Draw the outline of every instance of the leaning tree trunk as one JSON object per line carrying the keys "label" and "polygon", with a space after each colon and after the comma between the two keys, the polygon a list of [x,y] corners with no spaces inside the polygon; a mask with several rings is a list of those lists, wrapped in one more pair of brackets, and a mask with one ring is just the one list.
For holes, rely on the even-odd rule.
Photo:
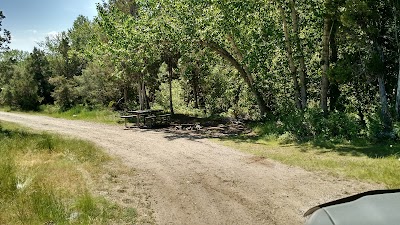
{"label": "leaning tree trunk", "polygon": [[329,62],[330,50],[329,52],[330,33],[332,24],[332,20],[327,16],[325,16],[324,23],[323,35],[322,44],[322,53],[321,57],[322,61],[322,69],[321,90],[321,96],[320,103],[321,109],[323,110],[325,117],[328,113],[328,93],[329,83],[328,78]]}
{"label": "leaning tree trunk", "polygon": [[300,99],[300,90],[298,82],[297,73],[297,69],[295,63],[293,59],[293,53],[290,41],[290,37],[287,25],[286,16],[283,7],[280,5],[278,5],[281,16],[283,28],[285,39],[285,43],[288,60],[290,71],[294,86],[294,92],[295,102],[298,109],[302,109],[302,103]]}
{"label": "leaning tree trunk", "polygon": [[303,48],[300,39],[299,29],[298,14],[296,9],[294,0],[290,0],[291,15],[292,19],[293,27],[293,31],[295,39],[296,47],[299,54],[300,70],[299,68],[300,86],[301,102],[302,108],[303,110],[307,108],[307,88],[306,79],[307,73]]}
{"label": "leaning tree trunk", "polygon": [[229,52],[220,46],[216,43],[212,41],[208,41],[208,42],[201,41],[201,45],[202,44],[208,47],[230,63],[231,63],[233,67],[238,70],[239,74],[244,80],[251,91],[256,98],[257,104],[260,110],[260,114],[265,117],[267,114],[270,110],[269,110],[265,101],[261,94],[258,90],[255,84],[251,75],[239,61],[234,58]]}
{"label": "leaning tree trunk", "polygon": [[247,77],[245,79],[250,87],[250,89],[256,98],[257,103],[260,109],[261,115],[262,116],[266,116],[267,112],[272,110],[269,110],[261,92],[259,91],[258,86],[254,81],[254,79],[247,67],[243,62],[244,62],[244,58],[235,41],[233,37],[234,36],[228,35],[228,40],[231,44],[232,49],[233,47],[233,51],[236,56],[238,60],[236,60],[231,54],[230,56],[238,63],[241,68],[241,71],[239,68],[239,72],[243,77]]}

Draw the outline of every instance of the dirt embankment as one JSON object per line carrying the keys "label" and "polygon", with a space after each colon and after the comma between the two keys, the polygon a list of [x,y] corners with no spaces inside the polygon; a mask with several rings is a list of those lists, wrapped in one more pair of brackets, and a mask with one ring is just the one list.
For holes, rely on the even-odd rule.
{"label": "dirt embankment", "polygon": [[135,170],[134,174],[126,174],[105,191],[99,193],[116,201],[139,208],[139,223],[176,224],[303,224],[305,220],[302,215],[308,208],[321,203],[351,194],[382,187],[374,185],[336,178],[320,173],[312,173],[295,167],[291,167],[266,159],[262,159],[221,146],[202,138],[161,131],[133,129],[129,130],[123,130],[123,126],[114,126],[78,121],[72,121],[39,116],[24,115],[0,112],[0,120],[15,122],[35,129],[53,132],[89,140],[104,148],[111,155],[119,157],[126,166]]}

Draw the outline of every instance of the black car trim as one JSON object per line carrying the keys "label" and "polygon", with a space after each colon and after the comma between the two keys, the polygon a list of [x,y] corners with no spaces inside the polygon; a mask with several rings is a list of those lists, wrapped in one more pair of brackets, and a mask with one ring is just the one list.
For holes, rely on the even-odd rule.
{"label": "black car trim", "polygon": [[369,191],[361,193],[333,201],[316,206],[308,210],[304,215],[304,217],[308,216],[312,214],[319,209],[330,206],[335,205],[341,204],[357,200],[358,199],[367,196],[383,194],[394,193],[400,192],[400,189],[395,189],[391,190],[377,190]]}

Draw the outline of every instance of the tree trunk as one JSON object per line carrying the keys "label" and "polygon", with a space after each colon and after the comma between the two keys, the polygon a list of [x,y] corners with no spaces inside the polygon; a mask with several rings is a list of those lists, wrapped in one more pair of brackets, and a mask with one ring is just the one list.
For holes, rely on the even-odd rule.
{"label": "tree trunk", "polygon": [[143,101],[141,87],[141,83],[139,80],[137,87],[138,94],[139,100],[139,109],[142,110],[143,110]]}
{"label": "tree trunk", "polygon": [[394,11],[395,34],[395,38],[397,47],[398,59],[398,74],[396,98],[396,120],[399,121],[400,121],[400,46],[398,28],[398,21],[397,15],[398,11],[397,7],[398,1],[397,1],[393,4],[395,4]]}
{"label": "tree trunk", "polygon": [[128,89],[127,85],[124,85],[123,93],[124,95],[124,109],[127,109],[128,99]]}
{"label": "tree trunk", "polygon": [[[331,80],[331,81],[329,85],[329,107],[330,111],[337,110],[342,111],[344,107],[338,105],[337,103],[341,94],[341,91],[340,91],[338,82],[335,80]],[[337,33],[338,24],[336,20],[332,22],[332,24],[330,36],[330,64],[335,63],[338,61],[338,49],[336,41],[336,31]]]}
{"label": "tree trunk", "polygon": [[150,109],[150,105],[149,100],[146,89],[146,85],[143,79],[142,90],[142,92],[144,100],[144,103],[145,109]]}
{"label": "tree trunk", "polygon": [[[384,74],[379,74],[378,77],[379,91],[381,107],[382,120],[383,124],[383,128],[385,133],[389,133],[391,131],[392,125],[391,117],[390,117],[386,91],[385,87]],[[383,50],[380,44],[376,41],[375,42],[375,47],[380,59],[383,66],[385,61]]]}
{"label": "tree trunk", "polygon": [[255,95],[257,103],[260,109],[261,115],[262,116],[266,116],[267,112],[272,110],[269,110],[265,101],[262,95],[257,86],[258,86],[254,81],[254,79],[247,67],[244,63],[244,59],[242,54],[237,45],[233,37],[233,36],[230,35],[227,37],[229,42],[231,43],[231,47],[233,48],[233,51],[236,55],[238,60],[235,60],[235,58],[231,55],[232,58],[237,62],[242,69],[243,75],[245,77],[247,77],[248,83],[249,81],[251,92]]}
{"label": "tree trunk", "polygon": [[321,56],[322,64],[322,70],[321,91],[321,96],[320,103],[321,109],[322,109],[325,116],[328,114],[328,91],[329,85],[328,76],[329,64],[330,48],[329,44],[330,40],[330,33],[332,24],[332,20],[326,15],[324,21],[323,37],[322,42],[322,52]]}
{"label": "tree trunk", "polygon": [[139,80],[138,78],[137,88],[139,100],[140,110],[144,110],[149,108],[149,104],[147,95],[146,90],[146,88],[143,74],[139,74],[138,76]]}
{"label": "tree trunk", "polygon": [[260,110],[260,114],[265,117],[269,111],[266,103],[261,94],[254,83],[252,76],[245,69],[230,53],[216,43],[212,41],[206,42],[203,41],[200,43],[208,47],[230,63],[237,69],[241,77],[243,78],[253,94],[256,98],[257,104]]}
{"label": "tree trunk", "polygon": [[292,78],[294,86],[294,90],[295,102],[298,109],[302,109],[302,103],[300,99],[300,90],[298,82],[297,73],[297,69],[293,59],[293,53],[290,41],[290,37],[288,29],[287,24],[285,13],[283,7],[280,5],[278,5],[281,16],[283,28],[285,39],[285,43],[288,60],[290,71]]}
{"label": "tree trunk", "polygon": [[384,130],[385,131],[387,132],[391,130],[391,121],[388,108],[388,103],[387,98],[384,81],[384,78],[380,76],[378,79],[379,86],[379,90],[381,106],[382,120],[383,120]]}
{"label": "tree trunk", "polygon": [[194,93],[194,108],[198,109],[199,108],[198,95],[198,84],[196,82],[192,85],[194,85],[193,89]]}
{"label": "tree trunk", "polygon": [[397,85],[396,100],[396,113],[397,121],[400,121],[400,49],[398,52],[399,57],[398,59],[399,63],[398,68],[399,66],[398,70],[399,68],[398,75]]}
{"label": "tree trunk", "polygon": [[295,39],[296,47],[299,54],[300,70],[299,68],[300,86],[301,102],[302,108],[303,110],[307,108],[307,85],[306,83],[307,71],[305,63],[305,59],[302,45],[300,40],[299,29],[298,14],[296,9],[294,0],[290,0],[291,15],[292,19],[293,27],[293,31]]}
{"label": "tree trunk", "polygon": [[197,62],[195,65],[193,81],[193,85],[194,101],[194,108],[198,109],[199,107],[198,95],[199,93],[199,82],[200,70]]}
{"label": "tree trunk", "polygon": [[170,100],[169,98],[170,104],[170,114],[173,115],[174,115],[173,103],[172,90],[172,84],[173,70],[172,66],[168,66],[169,78],[168,77],[169,85],[169,90]]}

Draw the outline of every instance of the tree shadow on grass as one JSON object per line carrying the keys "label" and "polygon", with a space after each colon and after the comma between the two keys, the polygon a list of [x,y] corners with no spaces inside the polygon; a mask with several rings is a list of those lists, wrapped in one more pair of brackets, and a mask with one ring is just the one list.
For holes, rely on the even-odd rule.
{"label": "tree shadow on grass", "polygon": [[[309,140],[295,141],[289,141],[277,142],[280,147],[287,147],[289,143],[291,147],[297,148],[302,152],[307,153],[305,152],[313,151],[317,154],[325,154],[334,152],[341,156],[350,156],[361,157],[366,156],[370,158],[377,158],[400,157],[400,144],[391,142],[385,143],[371,143],[365,140],[357,140],[352,142],[338,141],[330,141],[319,139],[307,139]],[[243,135],[239,136],[231,136],[219,138],[222,140],[232,141],[236,143],[246,143],[258,145],[264,145],[267,147],[269,146],[265,143],[259,142],[262,140],[266,140],[263,137],[255,135],[247,136],[249,135]]]}
{"label": "tree shadow on grass", "polygon": [[400,157],[400,144],[391,142],[385,143],[384,142],[378,143],[371,143],[365,140],[359,140],[349,143],[334,143],[327,141],[319,140],[315,140],[310,143],[314,147],[322,151],[327,150],[336,152],[340,155],[362,156],[366,156],[370,158],[379,158],[396,157]]}

